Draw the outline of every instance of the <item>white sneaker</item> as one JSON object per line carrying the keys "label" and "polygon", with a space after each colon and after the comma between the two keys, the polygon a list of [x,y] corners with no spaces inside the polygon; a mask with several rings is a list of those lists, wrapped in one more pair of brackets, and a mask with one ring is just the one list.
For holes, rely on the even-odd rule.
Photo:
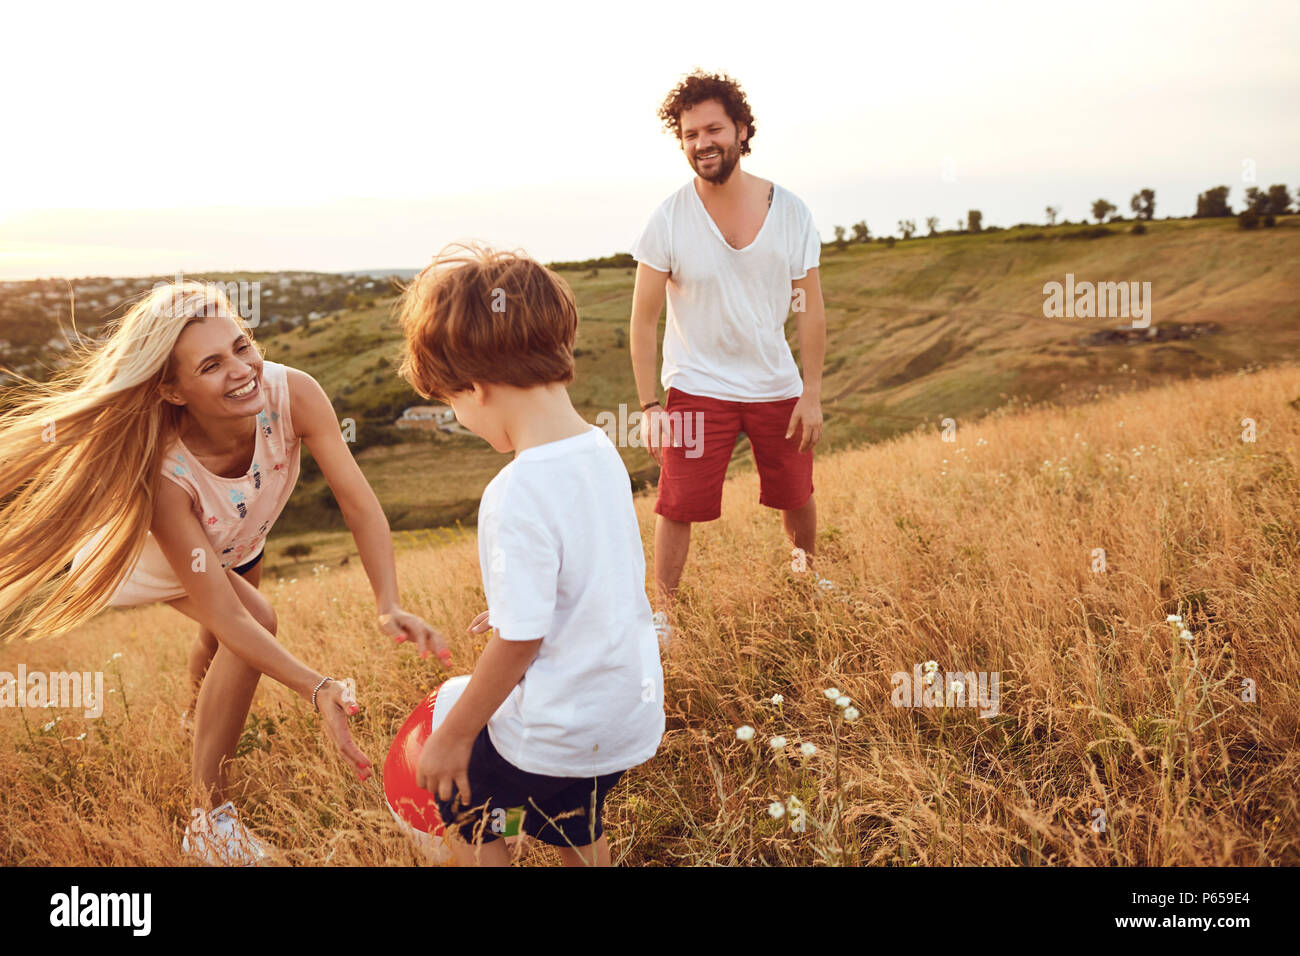
{"label": "white sneaker", "polygon": [[250,834],[240,819],[233,802],[229,801],[210,811],[206,818],[201,816],[190,822],[182,842],[182,851],[197,858],[206,865],[221,866],[242,866],[253,865],[267,858],[270,849]]}

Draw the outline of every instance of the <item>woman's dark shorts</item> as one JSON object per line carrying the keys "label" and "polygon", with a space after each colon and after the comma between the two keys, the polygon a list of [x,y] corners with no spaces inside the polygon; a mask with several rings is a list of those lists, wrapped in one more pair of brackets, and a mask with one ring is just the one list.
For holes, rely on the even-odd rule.
{"label": "woman's dark shorts", "polygon": [[242,575],[254,568],[262,559],[264,554],[264,550],[259,552],[257,556],[242,565],[233,568],[235,573]]}

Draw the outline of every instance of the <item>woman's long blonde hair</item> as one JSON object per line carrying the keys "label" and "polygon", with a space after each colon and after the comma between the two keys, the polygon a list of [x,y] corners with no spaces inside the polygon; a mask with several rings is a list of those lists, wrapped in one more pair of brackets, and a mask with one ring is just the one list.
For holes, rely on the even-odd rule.
{"label": "woman's long blonde hair", "polygon": [[[157,386],[174,381],[172,351],[184,327],[195,318],[229,314],[252,337],[219,284],[190,280],[157,286],[126,312],[100,344],[72,343],[70,364],[46,384],[23,377],[14,407],[0,415],[0,640],[31,632],[29,640],[60,633],[78,625],[104,607],[141,554],[150,526],[163,453],[187,412],[161,398]],[[65,574],[76,550],[101,528],[107,533],[74,572]]]}

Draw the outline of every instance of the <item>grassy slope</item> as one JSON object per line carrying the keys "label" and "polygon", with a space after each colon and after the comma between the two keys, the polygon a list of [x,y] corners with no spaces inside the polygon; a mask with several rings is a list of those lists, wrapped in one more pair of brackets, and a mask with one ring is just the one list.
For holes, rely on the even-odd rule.
{"label": "grassy slope", "polygon": [[[1300,217],[1288,217],[1276,228],[1242,233],[1231,220],[1153,222],[1144,237],[1122,232],[1099,240],[1061,240],[1078,226],[911,240],[887,249],[881,242],[824,251],[821,270],[828,315],[828,343],[823,405],[828,427],[819,454],[881,440],[923,425],[936,428],[945,416],[966,423],[1013,400],[1078,402],[1094,395],[1300,357],[1300,281],[1291,265],[1300,258]],[[437,437],[363,450],[357,457],[397,529],[472,522],[481,488],[507,461],[474,436]],[[396,363],[401,343],[387,307],[343,314],[309,337],[300,330],[266,337],[267,357],[309,370],[333,397],[352,386],[338,407],[341,419],[379,398],[420,400],[390,373],[373,371],[381,357]],[[632,276],[627,269],[603,269],[595,279],[586,271],[564,273],[578,300],[581,318],[573,400],[589,421],[624,402],[637,407],[627,348],[616,343],[630,315]],[[1071,272],[1081,281],[1150,281],[1154,299],[1153,325],[1214,321],[1223,332],[1176,342],[1090,347],[1079,343],[1089,333],[1122,323],[1120,319],[1044,319],[1042,285]],[[281,547],[305,537],[287,531],[320,528],[311,538],[330,555],[346,553],[348,535],[336,511],[318,506],[323,481],[303,481],[291,505],[295,520],[286,519],[276,536]],[[643,448],[620,450],[638,488],[654,482],[658,471]],[[750,455],[734,457],[731,474],[753,470]],[[1011,241],[1012,235],[1043,231],[1043,242]],[[789,322],[788,335],[797,352],[796,322]]]}
{"label": "grassy slope", "polygon": [[[665,667],[668,732],[655,758],[630,772],[608,800],[606,822],[616,860],[642,865],[764,863],[1208,865],[1300,863],[1300,808],[1296,801],[1300,606],[1300,365],[1105,397],[1079,406],[1001,411],[943,443],[933,431],[822,457],[818,485],[822,524],[817,571],[836,584],[828,593],[794,570],[775,515],[758,505],[754,474],[731,478],[721,520],[698,527]],[[68,636],[0,648],[0,670],[101,669],[114,692],[98,721],[68,710],[47,732],[48,713],[0,710],[0,864],[149,865],[180,863],[179,838],[188,816],[189,741],[177,728],[194,625],[167,607],[106,612]],[[234,772],[234,794],[252,827],[296,864],[404,864],[417,858],[388,816],[378,773],[363,785],[331,754],[306,703],[263,681]],[[442,671],[378,634],[366,577],[356,561],[263,584],[278,613],[280,640],[305,662],[357,680],[363,708],[353,732],[379,768],[394,731]],[[448,635],[455,673],[470,673],[484,642],[463,629],[483,605],[474,536],[396,534],[403,603]],[[890,706],[890,676],[933,658],[943,670],[1000,673],[1000,713],[986,720],[965,709],[907,709]],[[800,797],[810,816],[803,834],[767,815],[769,801]],[[813,757],[775,758],[766,741],[777,734],[818,747]],[[824,687],[850,695],[862,717],[836,724]],[[643,496],[636,505],[649,558],[653,503]],[[1164,622],[1175,611],[1186,617],[1192,639],[1180,641]],[[1241,418],[1257,421],[1257,442],[1242,443]],[[739,724],[758,728],[753,746],[736,741]],[[1256,682],[1258,701],[1241,702],[1242,678]],[[1094,549],[1106,550],[1105,573],[1094,572]],[[830,826],[838,794],[845,809],[839,825]],[[558,862],[542,847],[532,862]],[[1101,808],[1107,828],[1091,829]]]}

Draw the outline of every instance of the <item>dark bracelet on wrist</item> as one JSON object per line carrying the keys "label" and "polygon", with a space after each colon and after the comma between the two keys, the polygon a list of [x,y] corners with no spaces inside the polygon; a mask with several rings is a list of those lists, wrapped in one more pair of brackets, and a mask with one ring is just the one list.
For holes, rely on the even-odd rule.
{"label": "dark bracelet on wrist", "polygon": [[661,404],[658,400],[653,400],[653,401],[646,403],[641,406],[641,409],[643,413],[650,407]]}

